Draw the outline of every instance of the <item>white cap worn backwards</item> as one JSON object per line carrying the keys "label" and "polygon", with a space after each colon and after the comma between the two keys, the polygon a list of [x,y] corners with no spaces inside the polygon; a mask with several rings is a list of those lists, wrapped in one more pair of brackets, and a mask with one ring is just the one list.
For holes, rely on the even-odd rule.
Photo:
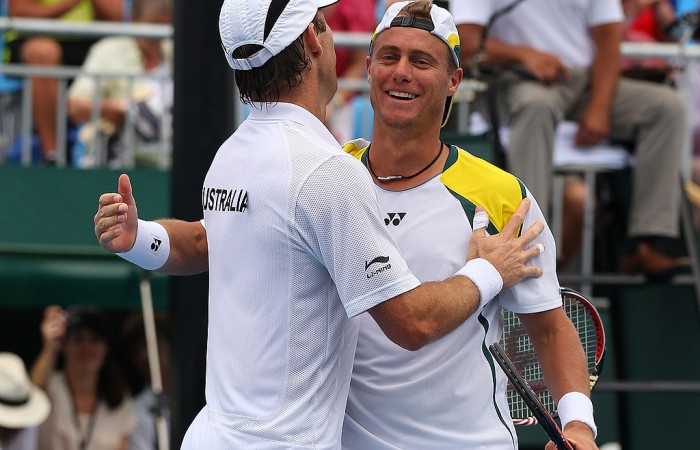
{"label": "white cap worn backwards", "polygon": [[380,33],[388,28],[395,27],[411,27],[425,30],[439,38],[447,44],[450,49],[457,67],[460,67],[460,44],[459,35],[453,18],[449,12],[445,9],[433,4],[430,11],[431,20],[424,19],[413,17],[397,17],[403,7],[410,3],[409,0],[392,4],[385,13],[381,21],[376,28],[372,38],[372,43]]}
{"label": "white cap worn backwards", "polygon": [[[335,3],[339,0],[225,0],[221,9],[219,23],[220,34],[223,48],[229,65],[236,70],[248,70],[261,66],[273,56],[277,55],[299,37],[312,21],[318,9]],[[234,58],[232,53],[241,46],[250,44],[261,45],[263,48],[248,58]]]}

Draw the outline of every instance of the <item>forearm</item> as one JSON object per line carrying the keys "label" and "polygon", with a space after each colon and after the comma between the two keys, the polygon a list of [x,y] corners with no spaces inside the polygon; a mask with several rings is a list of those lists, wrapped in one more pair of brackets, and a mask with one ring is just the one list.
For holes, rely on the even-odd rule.
{"label": "forearm", "polygon": [[476,312],[480,304],[481,295],[475,284],[467,277],[457,275],[443,281],[424,283],[412,290],[404,293],[370,309],[370,313],[388,338],[398,345],[409,350],[417,350],[451,332]]}
{"label": "forearm", "polygon": [[50,376],[55,368],[57,357],[57,351],[46,346],[44,346],[38,356],[31,369],[30,374],[31,381],[38,386],[42,388],[46,388]]}
{"label": "forearm", "polygon": [[585,355],[576,330],[561,308],[555,310],[532,314],[521,314],[520,318],[526,330],[532,341],[539,359],[545,381],[550,392],[557,403],[563,395],[569,392],[580,392],[586,395],[590,394],[589,376]]}
{"label": "forearm", "polygon": [[620,48],[622,30],[617,24],[608,24],[597,27],[592,30],[592,35],[597,48],[591,69],[591,98],[590,109],[594,109],[600,113],[609,116],[611,103],[620,77],[620,69],[622,58]]}
{"label": "forearm", "polygon": [[157,272],[173,275],[191,275],[201,273],[208,270],[208,251],[206,235],[206,231],[199,221],[194,222],[190,222],[179,220],[168,219],[156,221],[166,228],[170,241],[170,253],[166,262]]}
{"label": "forearm", "polygon": [[525,63],[523,58],[531,48],[526,46],[518,46],[509,44],[494,38],[489,37],[486,41],[485,48],[488,60],[496,64],[508,64]]}

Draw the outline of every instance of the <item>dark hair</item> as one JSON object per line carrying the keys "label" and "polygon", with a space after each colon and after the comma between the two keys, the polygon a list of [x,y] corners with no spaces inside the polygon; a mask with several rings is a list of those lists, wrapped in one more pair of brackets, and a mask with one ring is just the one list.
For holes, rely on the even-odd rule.
{"label": "dark hair", "polygon": [[73,306],[67,309],[68,316],[66,338],[76,331],[83,329],[89,329],[102,338],[107,344],[107,351],[103,365],[100,370],[98,377],[98,385],[97,390],[98,398],[103,399],[110,409],[116,408],[123,402],[127,389],[126,381],[116,355],[115,342],[113,332],[103,313],[96,308],[87,306]]}
{"label": "dark hair", "polygon": [[[278,54],[259,67],[248,70],[235,70],[235,78],[240,94],[241,102],[249,104],[253,102],[274,103],[278,101],[282,91],[290,92],[292,88],[302,83],[302,73],[311,66],[311,60],[305,55],[303,39],[301,35]],[[254,54],[263,47],[251,44],[242,46],[233,51],[234,58],[245,58]],[[317,11],[312,22],[317,33],[325,32],[327,28],[326,23]]]}

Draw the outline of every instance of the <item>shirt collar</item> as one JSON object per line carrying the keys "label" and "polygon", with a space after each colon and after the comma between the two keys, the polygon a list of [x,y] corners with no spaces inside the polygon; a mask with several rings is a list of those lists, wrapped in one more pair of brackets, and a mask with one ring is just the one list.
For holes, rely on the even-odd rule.
{"label": "shirt collar", "polygon": [[340,145],[331,133],[321,121],[309,111],[302,107],[292,103],[288,103],[280,102],[272,104],[267,104],[254,102],[251,106],[249,118],[255,120],[268,120],[273,119],[280,120],[288,120],[302,125],[312,130],[329,144],[334,146],[340,149]]}

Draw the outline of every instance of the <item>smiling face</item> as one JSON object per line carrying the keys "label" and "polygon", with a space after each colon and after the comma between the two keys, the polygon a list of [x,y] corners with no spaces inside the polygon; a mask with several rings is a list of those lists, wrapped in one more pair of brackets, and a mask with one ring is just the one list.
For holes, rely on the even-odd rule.
{"label": "smiling face", "polygon": [[461,69],[450,69],[451,56],[449,47],[441,40],[427,31],[415,28],[399,27],[392,27],[381,32],[374,40],[372,55],[367,59],[368,79],[370,86],[370,99],[375,112],[375,123],[393,128],[405,129],[419,125],[426,126],[440,126],[446,98],[454,94],[461,80]]}

